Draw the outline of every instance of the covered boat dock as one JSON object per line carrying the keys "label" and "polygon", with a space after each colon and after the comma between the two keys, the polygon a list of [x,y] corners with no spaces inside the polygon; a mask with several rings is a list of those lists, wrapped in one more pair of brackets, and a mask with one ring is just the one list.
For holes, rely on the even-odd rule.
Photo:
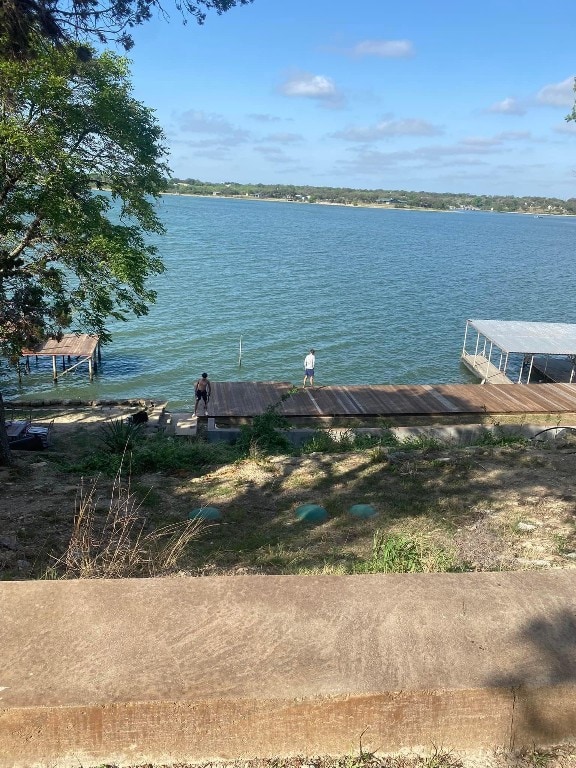
{"label": "covered boat dock", "polygon": [[487,320],[467,320],[461,359],[463,364],[484,383],[499,384],[522,383],[529,384],[534,377],[557,383],[572,383],[576,376],[576,324],[536,322]]}

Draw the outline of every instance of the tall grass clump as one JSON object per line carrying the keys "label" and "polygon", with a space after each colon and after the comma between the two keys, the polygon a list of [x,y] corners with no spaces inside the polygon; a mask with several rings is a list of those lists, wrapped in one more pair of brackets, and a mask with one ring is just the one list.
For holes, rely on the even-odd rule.
{"label": "tall grass clump", "polygon": [[483,427],[479,436],[474,440],[473,445],[482,446],[486,446],[503,447],[509,445],[527,445],[529,441],[527,438],[518,433],[511,432],[505,432],[499,424],[492,430]]}
{"label": "tall grass clump", "polygon": [[[190,441],[159,434],[148,439],[137,441],[130,447],[130,443],[126,444],[124,450],[130,452],[130,471],[133,476],[149,472],[167,472],[187,469],[196,471],[208,466],[221,465],[235,461],[240,454],[236,448],[223,443],[210,444],[198,439]],[[109,450],[99,449],[67,466],[68,470],[81,473],[96,472],[112,477],[117,474],[123,461],[123,455]]]}
{"label": "tall grass clump", "polygon": [[405,573],[428,572],[449,572],[463,569],[455,561],[451,554],[440,548],[427,546],[423,543],[398,534],[387,534],[378,529],[373,536],[372,554],[370,559],[354,566],[354,573]]}
{"label": "tall grass clump", "polygon": [[45,574],[47,578],[122,578],[140,576],[157,576],[166,575],[175,571],[192,541],[198,537],[203,523],[197,520],[187,520],[145,533],[146,518],[141,512],[142,504],[131,490],[130,481],[124,482],[121,467],[113,483],[107,513],[103,522],[97,512],[99,501],[95,480],[87,488],[82,480],[77,494],[75,514],[72,533],[65,553],[54,561]]}
{"label": "tall grass clump", "polygon": [[398,441],[391,429],[385,429],[378,435],[367,433],[357,432],[352,429],[337,430],[327,428],[315,430],[311,438],[303,444],[301,451],[305,454],[316,452],[339,453],[397,446]]}

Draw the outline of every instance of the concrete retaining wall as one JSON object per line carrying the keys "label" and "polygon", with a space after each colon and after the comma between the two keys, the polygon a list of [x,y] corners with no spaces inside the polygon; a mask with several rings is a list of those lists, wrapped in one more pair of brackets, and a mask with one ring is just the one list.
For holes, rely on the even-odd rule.
{"label": "concrete retaining wall", "polygon": [[364,751],[394,752],[403,747],[430,748],[435,744],[462,750],[553,743],[576,738],[576,571],[506,573],[376,575],[308,577],[233,577],[0,583],[0,768],[182,762],[224,758],[357,753],[361,736]]}
{"label": "concrete retaining wall", "polygon": [[[429,438],[443,443],[461,446],[473,444],[488,434],[498,437],[521,437],[525,439],[532,439],[552,441],[566,436],[566,433],[576,434],[576,427],[564,426],[547,427],[540,424],[506,425],[462,424],[460,425],[439,425],[392,427],[388,430],[400,441],[418,438]],[[209,442],[221,442],[234,443],[240,435],[240,429],[216,427],[214,419],[208,419],[207,438]],[[314,437],[315,429],[294,428],[281,432],[295,448],[299,448]],[[360,435],[364,434],[379,437],[384,431],[380,428],[353,428],[353,433]],[[327,428],[336,436],[342,433],[349,433],[350,429],[340,428]]]}

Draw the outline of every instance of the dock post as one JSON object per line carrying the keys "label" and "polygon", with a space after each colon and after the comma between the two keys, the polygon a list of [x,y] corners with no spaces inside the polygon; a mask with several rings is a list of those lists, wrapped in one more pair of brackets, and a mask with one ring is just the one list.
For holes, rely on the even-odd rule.
{"label": "dock post", "polygon": [[463,357],[466,353],[466,347],[467,335],[469,324],[469,320],[467,320],[465,330],[464,340],[463,342],[462,355]]}
{"label": "dock post", "polygon": [[533,365],[534,355],[532,355],[530,360],[530,364],[528,373],[527,382],[525,383],[529,384]]}
{"label": "dock post", "polygon": [[491,356],[493,347],[493,343],[491,340],[490,345],[490,349],[487,361],[486,374],[486,380],[490,379],[489,378],[489,369],[491,362]]}
{"label": "dock post", "polygon": [[56,360],[56,356],[53,355],[52,358],[53,379],[56,383],[58,377],[57,372]]}
{"label": "dock post", "polygon": [[476,364],[476,360],[478,352],[479,343],[480,339],[480,334],[479,331],[477,334],[477,338],[474,356],[474,367]]}
{"label": "dock post", "polygon": [[89,373],[89,380],[92,381],[93,379],[93,358],[92,356],[88,359]]}

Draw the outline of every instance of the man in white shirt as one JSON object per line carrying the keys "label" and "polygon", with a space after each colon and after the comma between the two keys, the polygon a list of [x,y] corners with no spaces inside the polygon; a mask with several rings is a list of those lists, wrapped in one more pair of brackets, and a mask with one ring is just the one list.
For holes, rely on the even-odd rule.
{"label": "man in white shirt", "polygon": [[309,354],[305,357],[304,364],[304,369],[305,373],[304,378],[303,385],[305,388],[308,378],[312,387],[314,384],[314,379],[315,357],[315,350],[311,349]]}

